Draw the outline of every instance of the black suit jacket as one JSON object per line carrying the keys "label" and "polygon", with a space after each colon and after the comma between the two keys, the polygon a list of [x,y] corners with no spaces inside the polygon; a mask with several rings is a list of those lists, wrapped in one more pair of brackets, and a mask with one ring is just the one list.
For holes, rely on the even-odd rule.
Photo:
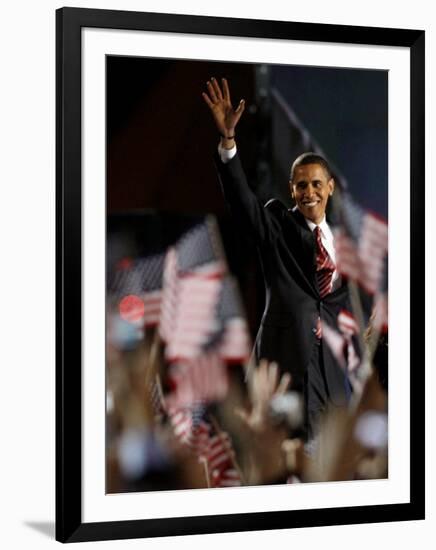
{"label": "black suit jacket", "polygon": [[[319,316],[333,327],[337,327],[337,315],[342,308],[350,309],[348,286],[344,284],[321,300],[316,280],[316,257],[315,238],[299,210],[290,210],[279,200],[273,199],[263,205],[249,187],[238,154],[224,165],[216,153],[215,159],[224,195],[234,217],[254,236],[260,255],[266,287],[266,305],[255,344],[256,360],[263,358],[277,361],[282,372],[291,372],[294,388],[302,390],[305,373],[316,341],[316,324]],[[327,384],[331,401],[338,405],[343,404],[347,396],[345,375],[326,344],[322,348]]]}

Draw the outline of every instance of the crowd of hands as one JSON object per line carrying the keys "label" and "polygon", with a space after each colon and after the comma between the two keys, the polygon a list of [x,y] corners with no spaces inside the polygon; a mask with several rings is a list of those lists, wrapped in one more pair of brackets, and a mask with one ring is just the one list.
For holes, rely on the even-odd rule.
{"label": "crowd of hands", "polygon": [[[240,376],[234,376],[241,367],[228,367],[230,383],[228,394],[224,400],[213,407],[214,425],[219,435],[228,447],[235,465],[241,473],[242,485],[261,485],[291,482],[342,480],[384,477],[387,466],[386,452],[376,454],[363,448],[353,437],[353,430],[358,417],[366,408],[383,410],[386,404],[386,397],[375,380],[369,379],[361,405],[354,411],[336,408],[333,414],[326,415],[325,422],[320,425],[318,449],[310,449],[299,431],[294,431],[282,418],[279,422],[271,412],[272,401],[292,390],[292,379],[288,373],[280,374],[280,368],[276,363],[264,360],[247,368],[243,385]],[[114,435],[109,443],[108,466],[109,492],[123,491],[123,485],[117,461],[116,445],[122,433],[135,425],[146,426],[167,452],[173,464],[177,464],[178,480],[173,488],[205,488],[210,486],[198,456],[178,438],[168,417],[157,415],[153,407],[149,382],[151,372],[160,373],[164,380],[164,363],[160,360],[151,360],[150,348],[142,346],[133,353],[109,355],[109,386],[112,390],[117,404],[109,421],[114,428]],[[165,391],[162,395],[162,409],[165,410]],[[143,490],[140,486],[135,490]]]}
{"label": "crowd of hands", "polygon": [[[230,388],[226,399],[219,403],[215,404],[214,411],[217,415],[218,425],[214,424],[223,439],[228,442],[229,451],[240,472],[243,485],[258,485],[274,483],[278,480],[284,481],[296,472],[302,461],[296,457],[297,453],[303,453],[304,447],[303,442],[300,438],[290,439],[289,427],[283,422],[277,422],[271,414],[271,404],[274,399],[285,394],[291,387],[291,376],[287,373],[280,375],[279,367],[276,363],[261,359],[260,364],[251,366],[246,373],[245,391],[241,391],[240,378],[230,376]],[[186,466],[186,470],[191,476],[195,469],[196,457],[180,443],[171,431],[167,435],[167,441],[178,461]],[[202,468],[197,468],[197,479],[190,479],[194,486],[206,486]],[[230,372],[236,367],[228,367]]]}
{"label": "crowd of hands", "polygon": [[[287,373],[281,375],[279,367],[276,363],[263,360],[257,365],[248,366],[245,372],[242,367],[228,366],[229,390],[226,398],[206,408],[205,418],[208,423],[212,417],[214,428],[228,447],[234,463],[240,472],[243,485],[258,485],[274,483],[295,473],[296,453],[303,451],[303,442],[299,439],[292,440],[289,436],[289,427],[283,422],[278,422],[271,414],[271,401],[287,393],[291,386],[291,376]],[[109,492],[123,491],[123,477],[119,465],[119,454],[117,445],[132,428],[139,427],[145,428],[160,444],[177,468],[179,478],[174,488],[194,488],[209,487],[197,454],[179,439],[172,424],[167,404],[168,392],[164,389],[160,395],[160,406],[157,412],[155,398],[150,390],[157,376],[165,389],[165,363],[159,353],[154,359],[150,346],[142,345],[135,351],[126,353],[113,350],[108,353],[108,385],[114,405],[108,417],[109,424],[108,467]]]}

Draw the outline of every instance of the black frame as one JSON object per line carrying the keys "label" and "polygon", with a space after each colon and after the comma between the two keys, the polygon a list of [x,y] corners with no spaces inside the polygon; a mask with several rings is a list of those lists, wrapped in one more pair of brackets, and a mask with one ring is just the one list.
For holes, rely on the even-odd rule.
{"label": "black frame", "polygon": [[425,460],[424,453],[425,409],[424,394],[425,382],[423,369],[411,369],[410,503],[336,508],[238,514],[88,523],[82,523],[81,414],[81,373],[77,367],[82,361],[81,330],[82,268],[81,251],[81,28],[87,27],[251,37],[406,47],[410,49],[411,63],[411,148],[410,152],[411,230],[411,320],[419,321],[411,324],[410,340],[411,354],[416,366],[424,366],[424,232],[425,224],[422,186],[425,179],[424,147],[425,131],[424,114],[425,106],[425,31],[242,19],[72,8],[63,8],[56,11],[56,175],[57,187],[56,210],[56,302],[56,533],[56,539],[65,542],[118,539],[301,527],[425,519]]}

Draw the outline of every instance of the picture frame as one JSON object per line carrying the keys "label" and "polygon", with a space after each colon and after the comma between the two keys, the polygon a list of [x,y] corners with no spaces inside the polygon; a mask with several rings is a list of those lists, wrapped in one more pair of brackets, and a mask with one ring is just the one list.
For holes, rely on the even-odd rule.
{"label": "picture frame", "polygon": [[[272,21],[72,8],[62,8],[56,11],[56,209],[56,302],[56,539],[62,542],[72,542],[244,531],[425,519],[424,430],[424,373],[416,367],[424,364],[423,326],[424,322],[424,206],[421,189],[424,178],[424,87],[425,36],[423,31],[413,30]],[[356,47],[375,46],[406,50],[410,56],[410,136],[410,178],[409,183],[410,203],[410,320],[410,359],[405,361],[410,378],[410,416],[405,424],[410,427],[410,495],[407,501],[391,503],[275,510],[273,504],[267,511],[197,514],[181,516],[92,521],[84,521],[83,510],[86,481],[83,464],[84,440],[84,322],[85,297],[83,292],[84,242],[84,194],[83,164],[87,146],[82,137],[87,115],[83,108],[83,56],[87,46],[83,33],[84,29],[153,33],[158,39],[160,34],[219,37],[223,40],[231,38],[247,38],[257,41],[298,42],[304,50],[305,44],[352,44]]]}

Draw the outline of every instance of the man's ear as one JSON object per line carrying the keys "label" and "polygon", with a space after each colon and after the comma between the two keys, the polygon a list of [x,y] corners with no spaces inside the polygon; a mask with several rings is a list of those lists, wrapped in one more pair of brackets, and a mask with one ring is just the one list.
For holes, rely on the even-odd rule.
{"label": "man's ear", "polygon": [[292,180],[289,180],[289,187],[291,195],[291,196],[294,200],[294,194]]}
{"label": "man's ear", "polygon": [[333,178],[330,178],[329,182],[328,180],[329,194],[331,197],[334,191],[335,186],[335,182]]}

